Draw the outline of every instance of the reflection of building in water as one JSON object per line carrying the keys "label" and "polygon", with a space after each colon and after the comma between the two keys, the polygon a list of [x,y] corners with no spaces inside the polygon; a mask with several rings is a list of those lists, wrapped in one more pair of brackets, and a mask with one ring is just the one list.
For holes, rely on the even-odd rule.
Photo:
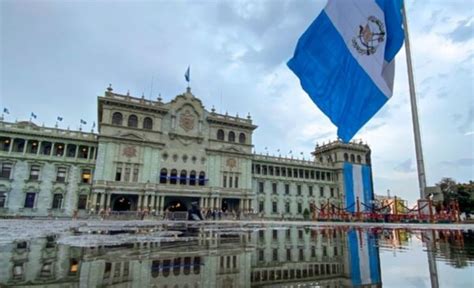
{"label": "reflection of building in water", "polygon": [[370,165],[370,148],[361,143],[344,144],[338,141],[315,147],[313,154],[315,159],[311,161],[252,154],[254,125],[250,116],[242,117],[218,114],[213,107],[209,112],[202,102],[192,94],[190,89],[165,104],[160,97],[155,101],[118,94],[109,87],[104,96],[98,97],[98,134],[72,130],[37,126],[30,121],[11,123],[0,121],[0,214],[70,216],[77,210],[82,214],[91,211],[97,212],[102,210],[127,211],[147,210],[161,213],[166,210],[186,211],[192,202],[198,202],[200,207],[208,209],[220,209],[228,211],[256,211],[273,218],[303,218],[303,213],[312,202],[319,207],[324,204],[342,205],[345,194],[343,163],[351,163],[355,166]]}
{"label": "reflection of building in water", "polygon": [[[202,232],[197,239],[189,242],[147,242],[125,245],[118,247],[73,248],[62,245],[57,245],[54,238],[36,239],[10,244],[1,248],[0,268],[1,266],[0,284],[9,285],[40,285],[86,287],[114,286],[121,287],[189,288],[202,287],[249,287],[274,286],[295,283],[301,284],[316,283],[323,287],[349,287],[356,284],[367,287],[378,287],[380,280],[374,279],[370,284],[363,276],[374,274],[371,270],[376,266],[360,264],[364,261],[362,244],[368,245],[357,240],[358,235],[366,235],[366,232],[356,233],[356,243],[351,243],[343,230],[301,230],[291,228],[287,230],[267,230],[249,234],[233,235],[218,235],[214,232]],[[353,278],[357,279],[354,273],[362,275],[360,282],[354,282]],[[360,247],[360,251],[355,248]]]}

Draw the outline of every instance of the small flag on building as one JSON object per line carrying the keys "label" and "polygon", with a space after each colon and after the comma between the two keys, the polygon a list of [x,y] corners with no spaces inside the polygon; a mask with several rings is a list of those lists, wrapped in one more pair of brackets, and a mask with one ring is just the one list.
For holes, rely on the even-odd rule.
{"label": "small flag on building", "polygon": [[82,124],[86,125],[88,123],[82,119],[80,119],[80,124]]}
{"label": "small flag on building", "polygon": [[377,0],[329,0],[325,8],[299,39],[293,57],[288,63],[289,68],[294,72],[299,79],[302,87],[323,113],[327,115],[338,128],[338,136],[345,142],[350,141],[357,132],[388,100],[392,96],[394,76],[394,59],[404,41],[404,32],[402,26],[402,0],[381,1]]}
{"label": "small flag on building", "polygon": [[97,127],[96,126],[96,122],[94,120],[92,127],[93,128]]}
{"label": "small flag on building", "polygon": [[4,108],[3,111],[3,113],[8,114],[10,114],[9,110],[7,109],[9,108]]}
{"label": "small flag on building", "polygon": [[32,118],[36,119],[37,117],[37,115],[35,113],[31,112],[31,118]]}
{"label": "small flag on building", "polygon": [[63,121],[63,117],[58,116],[57,119],[57,121]]}
{"label": "small flag on building", "polygon": [[185,75],[184,75],[187,82],[189,83],[190,81],[190,66],[188,66],[187,71],[186,69]]}

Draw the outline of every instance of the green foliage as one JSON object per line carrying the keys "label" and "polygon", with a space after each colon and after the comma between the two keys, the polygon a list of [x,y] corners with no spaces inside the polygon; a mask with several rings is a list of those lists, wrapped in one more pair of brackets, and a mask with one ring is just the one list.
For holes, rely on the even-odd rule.
{"label": "green foliage", "polygon": [[458,201],[461,212],[474,213],[474,182],[469,180],[469,183],[458,183],[452,178],[447,177],[441,179],[441,181],[436,184],[440,187],[444,197],[444,206],[448,205],[452,201]]}

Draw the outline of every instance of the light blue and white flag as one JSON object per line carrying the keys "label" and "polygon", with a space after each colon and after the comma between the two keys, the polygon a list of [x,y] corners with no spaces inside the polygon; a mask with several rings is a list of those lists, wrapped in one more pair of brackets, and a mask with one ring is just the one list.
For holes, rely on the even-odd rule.
{"label": "light blue and white flag", "polygon": [[5,107],[3,110],[3,113],[8,114],[10,114],[9,110],[7,110],[9,109]]}
{"label": "light blue and white flag", "polygon": [[379,250],[377,243],[376,234],[370,233],[369,231],[357,230],[353,229],[348,232],[348,238],[347,236],[349,253],[351,279],[353,287],[380,287],[381,282]]}
{"label": "light blue and white flag", "polygon": [[356,201],[358,196],[360,203],[360,212],[370,212],[372,207],[372,203],[374,196],[372,187],[371,168],[369,165],[354,164],[345,161],[343,169],[344,181],[346,200],[346,207],[348,207],[347,212],[357,212],[357,206]]}
{"label": "light blue and white flag", "polygon": [[189,84],[190,80],[190,67],[189,65],[186,71],[184,77],[185,75],[185,79]]}
{"label": "light blue and white flag", "polygon": [[338,128],[338,135],[344,142],[348,142],[365,123],[383,106],[392,95],[394,75],[394,58],[404,42],[404,33],[402,27],[402,0],[329,0],[325,8],[299,39],[293,58],[289,60],[288,65],[300,80],[302,87],[308,94],[313,101],[330,119]]}
{"label": "light blue and white flag", "polygon": [[32,118],[36,119],[37,117],[37,115],[35,113],[31,112],[31,116],[30,114],[31,118]]}

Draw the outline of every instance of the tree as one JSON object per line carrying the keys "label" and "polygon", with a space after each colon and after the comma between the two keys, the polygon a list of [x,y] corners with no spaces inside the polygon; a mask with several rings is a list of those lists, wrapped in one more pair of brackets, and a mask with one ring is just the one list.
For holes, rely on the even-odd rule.
{"label": "tree", "polygon": [[473,180],[468,183],[457,183],[453,178],[445,177],[447,178],[442,178],[440,182],[435,185],[439,186],[443,194],[444,200],[443,204],[446,206],[452,201],[457,201],[461,212],[472,213],[474,212],[474,184]]}

